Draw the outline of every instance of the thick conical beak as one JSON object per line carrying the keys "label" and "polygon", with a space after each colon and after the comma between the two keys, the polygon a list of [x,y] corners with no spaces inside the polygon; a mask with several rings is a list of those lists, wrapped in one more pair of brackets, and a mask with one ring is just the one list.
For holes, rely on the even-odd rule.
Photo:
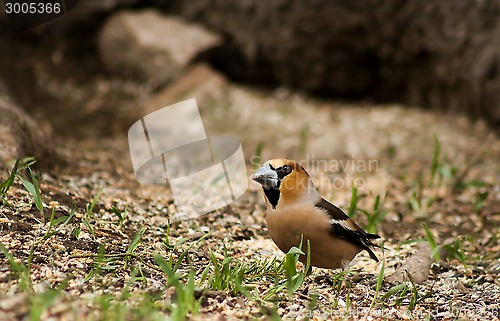
{"label": "thick conical beak", "polygon": [[253,174],[252,179],[266,188],[278,188],[279,186],[279,180],[278,175],[275,170],[271,168],[269,164],[266,164],[262,167],[259,170]]}

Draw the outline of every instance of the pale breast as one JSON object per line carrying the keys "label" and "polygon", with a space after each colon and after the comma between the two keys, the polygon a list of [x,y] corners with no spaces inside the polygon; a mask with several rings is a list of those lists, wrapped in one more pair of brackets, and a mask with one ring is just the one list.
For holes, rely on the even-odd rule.
{"label": "pale breast", "polygon": [[266,214],[266,220],[270,236],[279,248],[286,254],[293,246],[298,247],[303,235],[303,242],[302,251],[307,252],[307,240],[309,240],[311,247],[311,265],[326,268],[336,268],[343,267],[346,262],[350,262],[353,258],[361,249],[349,242],[331,235],[330,230],[331,219],[324,211],[320,211],[308,204],[288,207],[284,210],[279,208],[275,210],[269,209]]}

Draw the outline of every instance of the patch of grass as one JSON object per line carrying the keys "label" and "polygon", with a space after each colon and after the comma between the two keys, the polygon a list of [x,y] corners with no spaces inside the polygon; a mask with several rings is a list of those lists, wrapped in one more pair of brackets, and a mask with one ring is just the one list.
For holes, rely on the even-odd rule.
{"label": "patch of grass", "polygon": [[33,284],[31,280],[30,267],[20,261],[15,259],[13,255],[7,250],[3,243],[0,242],[0,250],[8,260],[11,270],[13,276],[12,281],[17,282],[17,292],[19,293],[28,292],[29,294],[27,298],[29,307],[27,320],[41,320],[42,314],[52,306],[57,298],[63,295],[63,290],[72,276],[69,276],[56,287],[58,288],[47,288],[41,291],[35,291],[33,288]]}
{"label": "patch of grass", "polygon": [[34,320],[38,321],[42,319],[43,312],[47,311],[50,307],[54,305],[57,298],[63,296],[63,290],[66,286],[71,277],[67,277],[66,279],[57,286],[57,288],[48,288],[41,292],[36,292],[29,298],[30,304],[30,320]]}
{"label": "patch of grass", "polygon": [[457,167],[449,161],[446,157],[441,154],[441,143],[438,137],[434,135],[434,146],[433,158],[431,164],[431,171],[429,185],[431,187],[442,184],[444,182],[449,182],[457,175],[458,171]]}
{"label": "patch of grass", "polygon": [[[410,281],[396,285],[392,287],[381,297],[380,302],[382,305],[386,305],[390,307],[394,307],[395,306],[399,308],[404,304],[408,304],[408,311],[414,311],[417,305],[423,301],[427,298],[431,296],[432,292],[432,285],[428,292],[422,295],[419,291],[417,286],[414,281],[412,275],[406,271],[407,279]],[[392,302],[388,302],[392,299]]]}
{"label": "patch of grass", "polygon": [[29,316],[29,320],[36,321],[41,320],[42,313],[48,309],[48,308],[54,304],[54,302],[59,295],[61,295],[61,291],[54,289],[48,289],[40,293],[37,293],[32,297],[30,299],[31,306]]}
{"label": "patch of grass", "polygon": [[123,226],[124,224],[124,222],[127,216],[128,208],[128,204],[125,204],[125,207],[123,211],[119,210],[114,204],[110,210],[110,213],[115,214],[118,218],[119,222],[118,223],[119,226]]}
{"label": "patch of grass", "polygon": [[[5,181],[0,184],[0,203],[6,204],[10,206],[8,202],[5,197],[7,192],[11,187],[14,183],[17,178],[19,181],[30,194],[33,197],[34,203],[38,210],[42,213],[44,208],[44,205],[41,198],[41,193],[39,187],[39,178],[37,174],[32,170],[31,166],[35,164],[36,160],[32,156],[21,160],[17,159],[10,174]],[[28,180],[21,175],[24,170],[28,170]]]}
{"label": "patch of grass", "polygon": [[432,233],[426,224],[423,225],[425,231],[427,243],[428,243],[432,253],[432,255],[437,263],[441,261],[441,258],[439,252],[439,248],[433,234]]}
{"label": "patch of grass", "polygon": [[74,205],[70,211],[70,215],[66,216],[62,216],[57,219],[55,219],[55,208],[56,207],[52,208],[51,217],[49,222],[49,226],[46,232],[41,239],[46,240],[55,235],[59,232],[61,228],[68,224],[69,221],[74,217],[76,209]]}
{"label": "patch of grass", "polygon": [[388,210],[383,208],[383,203],[387,195],[387,191],[383,197],[382,202],[380,195],[376,195],[373,207],[371,211],[359,209],[364,214],[367,219],[367,224],[365,228],[368,233],[377,233],[380,224],[389,212]]}
{"label": "patch of grass", "polygon": [[[454,164],[444,155],[442,155],[441,148],[441,143],[438,137],[434,134],[434,151],[431,166],[431,175],[429,183],[429,186],[432,187],[436,185],[438,186],[446,182],[447,187],[451,188],[452,191],[455,190],[457,184],[460,184],[464,177],[457,177],[460,179],[456,180],[458,173],[458,167]],[[464,176],[467,173],[468,169],[463,171]],[[474,162],[471,163],[473,166]]]}
{"label": "patch of grass", "polygon": [[165,232],[165,236],[163,242],[162,242],[166,249],[170,250],[176,247],[177,246],[171,243],[169,237],[170,237],[171,225],[170,221],[167,221],[166,231]]}
{"label": "patch of grass", "polygon": [[[106,254],[105,248],[104,244],[101,244],[97,255],[86,255],[84,256],[92,258],[92,263],[90,271],[84,276],[84,281],[87,282],[93,277],[102,273],[108,273],[113,272],[123,267],[127,267],[127,262],[129,262],[132,258],[137,259],[138,257],[134,255],[130,254],[123,253],[117,254]],[[126,262],[122,263],[124,259]]]}
{"label": "patch of grass", "polygon": [[73,206],[69,216],[62,216],[55,220],[55,210],[56,212],[55,206],[52,210],[48,228],[44,235],[36,241],[31,244],[29,253],[28,262],[28,268],[30,268],[32,261],[34,252],[38,245],[43,242],[49,239],[53,236],[58,234],[61,229],[74,217],[75,213],[75,207]]}
{"label": "patch of grass", "polygon": [[[297,265],[300,255],[307,255],[298,248],[294,246],[286,255],[284,260],[280,263],[275,259],[270,260],[264,259],[256,259],[249,262],[245,262],[238,260],[234,260],[226,250],[222,256],[216,256],[214,252],[210,253],[210,264],[201,270],[201,275],[198,285],[208,290],[228,290],[234,295],[241,294],[247,298],[261,303],[267,306],[269,302],[272,302],[282,295],[284,291],[290,296],[294,294],[303,284],[308,271],[310,267],[310,263],[308,259],[304,270],[298,270]],[[262,290],[257,286],[264,281],[275,283]],[[310,254],[310,245],[308,245],[307,258]]]}
{"label": "patch of grass", "polygon": [[382,309],[386,306],[399,308],[406,304],[409,311],[414,311],[419,303],[423,302],[424,300],[432,295],[433,284],[425,294],[422,294],[415,283],[411,274],[406,271],[405,270],[408,282],[403,282],[392,287],[384,293],[384,295],[380,297],[383,282],[385,273],[385,260],[381,267],[378,274],[375,293],[370,308],[371,310],[375,304],[379,305]]}
{"label": "patch of grass", "polygon": [[387,196],[388,192],[386,192],[382,199],[380,195],[377,195],[375,198],[374,204],[371,210],[367,210],[359,208],[357,204],[359,200],[358,191],[357,187],[353,185],[352,187],[350,204],[347,213],[346,213],[349,218],[353,219],[356,212],[358,209],[365,216],[367,220],[367,224],[365,230],[369,233],[376,233],[378,230],[380,224],[389,212],[389,211],[383,208],[383,202]]}
{"label": "patch of grass", "polygon": [[[208,281],[207,288],[213,290],[228,290],[237,295],[238,290],[235,284],[242,284],[243,280],[246,270],[245,264],[238,261],[232,262],[234,260],[225,253],[224,257],[220,263],[216,256],[211,251],[210,255],[210,259],[212,270],[211,275]],[[210,267],[208,265],[203,274],[202,280],[206,277],[206,273]],[[233,263],[233,265],[229,264]]]}
{"label": "patch of grass", "polygon": [[171,310],[170,319],[175,321],[185,320],[188,315],[197,315],[203,298],[203,294],[196,297],[196,293],[199,289],[196,288],[194,279],[195,277],[195,270],[189,270],[187,283],[184,284],[180,282],[181,276],[174,271],[169,263],[159,254],[154,254],[153,257],[156,262],[167,277],[167,287],[174,287],[176,300],[169,309]]}
{"label": "patch of grass", "polygon": [[[382,264],[379,271],[377,279],[375,294],[370,305],[370,310],[374,305],[379,296],[380,291],[383,283],[385,272],[385,260],[386,259],[382,260]],[[383,245],[381,247],[383,250]]]}
{"label": "patch of grass", "polygon": [[139,263],[138,267],[132,270],[130,277],[121,291],[113,295],[108,294],[100,295],[87,299],[87,305],[90,309],[87,320],[112,320],[116,321],[135,320],[165,320],[166,316],[163,312],[169,308],[161,298],[164,292],[160,291],[153,293],[131,293],[130,288],[132,284],[138,281],[144,282],[144,277]]}
{"label": "patch of grass", "polygon": [[[261,283],[263,279],[274,280],[279,284],[278,280],[284,277],[284,262],[279,263],[275,260],[257,259],[247,262],[233,259],[229,254],[225,247],[223,255],[218,257],[215,253],[210,252],[210,264],[205,267],[201,272],[201,276],[198,284],[209,290],[215,290],[217,291],[226,290],[230,291],[233,295],[242,294],[247,298],[260,300],[261,293],[250,294],[250,291],[255,288],[254,284]],[[276,289],[283,289],[283,284],[280,284]]]}
{"label": "patch of grass", "polygon": [[0,185],[0,197],[1,197],[0,201],[4,204],[10,205],[6,199],[6,194],[13,184],[16,176],[19,170],[19,160],[17,160],[10,174],[7,178],[7,179],[3,181]]}
{"label": "patch of grass", "polygon": [[111,254],[106,254],[105,245],[101,244],[97,255],[84,255],[87,257],[91,257],[93,260],[91,269],[85,276],[84,280],[86,282],[96,275],[100,274],[102,271],[111,272],[123,267],[127,270],[132,262],[137,262],[137,267],[133,270],[142,273],[141,264],[144,260],[134,253],[140,245],[140,240],[146,229],[145,227],[141,227],[135,234],[130,243],[125,253]]}
{"label": "patch of grass", "polygon": [[[332,300],[332,305],[335,310],[339,307],[339,300],[341,296],[342,292],[342,286],[347,284],[345,283],[349,281],[350,283],[349,278],[345,277],[348,276],[348,273],[354,273],[345,270],[341,270],[333,276],[332,281],[332,289],[334,289],[335,296],[333,302]],[[349,287],[352,285],[348,282],[347,287]]]}
{"label": "patch of grass", "polygon": [[[38,186],[38,182],[39,178],[31,168],[32,167],[28,167],[28,171],[30,175],[29,177],[31,178],[31,183],[29,180],[25,179],[21,176],[18,176],[19,179],[28,192],[30,193],[33,198],[35,202],[36,207],[40,212],[41,214],[43,211],[43,207],[44,205],[42,201],[42,196],[40,192],[40,187]],[[42,214],[42,219],[44,217]]]}
{"label": "patch of grass", "polygon": [[[95,239],[95,235],[94,230],[91,225],[86,216],[84,216],[83,218],[82,216],[82,221],[84,225],[89,231],[94,239]],[[76,236],[77,238],[79,237],[77,236]]]}
{"label": "patch of grass", "polygon": [[145,227],[141,227],[135,234],[132,240],[127,249],[125,254],[128,255],[129,255],[133,254],[140,244],[140,241],[142,236],[146,230],[146,228]]}
{"label": "patch of grass", "polygon": [[93,257],[93,259],[90,271],[86,274],[84,280],[85,282],[89,281],[92,277],[100,272],[100,271],[105,270],[113,270],[117,268],[119,266],[114,265],[113,267],[107,264],[111,262],[116,260],[112,259],[106,259],[105,256],[105,248],[104,244],[101,244],[98,252],[97,256]]}
{"label": "patch of grass", "polygon": [[466,179],[467,175],[473,167],[482,161],[484,155],[485,149],[469,158],[464,166],[459,167],[444,155],[442,154],[441,147],[441,143],[438,137],[434,134],[434,142],[435,146],[431,166],[431,171],[429,183],[429,187],[435,187],[444,185],[450,194],[455,194],[466,188],[475,187],[490,187],[493,185],[477,179],[467,182]]}
{"label": "patch of grass", "polygon": [[442,260],[440,252],[446,253],[446,259],[452,258],[456,259],[463,264],[466,269],[467,265],[468,258],[466,254],[463,245],[464,236],[460,236],[450,243],[439,245],[437,243],[434,236],[426,224],[423,225],[426,235],[426,240],[428,243],[431,250],[432,255],[436,262],[440,262]]}
{"label": "patch of grass", "polygon": [[424,197],[424,179],[422,173],[418,173],[416,178],[412,185],[413,185],[411,189],[412,193],[409,199],[408,204],[411,210],[415,212],[416,217],[425,217],[428,209],[435,199],[434,197]]}
{"label": "patch of grass", "polygon": [[270,279],[276,279],[284,274],[284,268],[282,263],[278,262],[276,258],[270,260],[262,258],[262,259],[257,258],[249,263],[246,269],[247,271],[246,278],[251,281],[261,281],[263,277]]}
{"label": "patch of grass", "polygon": [[456,259],[462,263],[467,270],[467,266],[468,268],[467,262],[469,259],[465,253],[464,249],[463,244],[464,237],[460,236],[451,243],[442,245],[441,248],[444,249],[447,255],[447,259],[451,257]]}
{"label": "patch of grass", "polygon": [[170,268],[173,272],[177,272],[177,271],[183,262],[186,258],[189,252],[195,248],[199,247],[202,242],[212,234],[206,233],[195,242],[193,242],[190,246],[185,249],[176,257],[174,254],[181,245],[185,243],[190,240],[187,238],[182,238],[178,240],[175,244],[171,244],[169,236],[171,227],[169,222],[168,223],[163,245],[170,253],[170,255],[167,262]]}
{"label": "patch of grass", "polygon": [[[98,201],[102,193],[102,188],[101,188],[98,193],[94,196],[90,202],[86,204],[85,213],[81,218],[81,221],[90,233],[95,240],[95,237],[96,239],[94,230],[89,220],[93,213],[94,208]],[[77,238],[79,237],[81,231],[81,227],[78,223],[73,230],[72,234]]]}
{"label": "patch of grass", "polygon": [[265,306],[261,306],[260,311],[261,314],[263,315],[267,315],[271,321],[281,321],[283,320],[279,314],[278,314],[276,305],[274,305],[270,307]]}
{"label": "patch of grass", "polygon": [[407,276],[412,286],[412,294],[410,298],[410,301],[408,309],[412,312],[415,308],[420,296],[419,295],[418,289],[415,283],[412,275],[406,271]]}
{"label": "patch of grass", "polygon": [[[311,267],[310,262],[310,242],[311,241],[307,240],[307,254],[298,248],[301,248],[302,248],[302,240],[300,243],[299,247],[292,247],[287,253],[283,262],[284,267],[286,275],[286,283],[288,291],[288,295],[290,296],[293,294],[301,287],[308,272]],[[300,271],[297,270],[297,264],[299,260],[300,255],[306,255],[306,263],[304,269]]]}
{"label": "patch of grass", "polygon": [[86,213],[89,217],[93,212],[93,210],[95,206],[99,200],[101,195],[103,191],[102,187],[97,194],[95,194],[91,201],[91,202],[86,204]]}
{"label": "patch of grass", "polygon": [[86,204],[86,212],[82,218],[81,219],[84,225],[89,231],[94,239],[95,239],[95,235],[94,230],[91,225],[89,221],[90,217],[92,216],[93,212],[95,206],[99,200],[103,190],[102,187],[97,194],[92,198],[91,202]]}
{"label": "patch of grass", "polygon": [[24,170],[36,163],[36,161],[33,157],[29,157],[21,160],[20,159],[16,160],[12,170],[7,179],[0,184],[0,201],[5,204],[9,204],[5,197],[7,192],[11,188],[15,181],[15,179],[19,177],[23,170]]}
{"label": "patch of grass", "polygon": [[400,307],[408,291],[408,287],[405,281],[402,283],[394,286],[389,289],[381,298],[381,303],[384,304],[392,297],[395,297],[394,302],[388,305],[391,306],[395,306]]}
{"label": "patch of grass", "polygon": [[[43,211],[44,205],[41,198],[41,193],[39,188],[38,179],[39,179],[33,170],[28,166],[27,169],[28,170],[31,181],[28,180],[19,175],[17,175],[18,178],[27,191],[31,194],[34,200],[34,202],[38,210],[42,213]],[[44,217],[42,214],[42,218]]]}
{"label": "patch of grass", "polygon": [[458,167],[444,155],[442,153],[442,146],[438,137],[434,134],[434,148],[433,155],[430,166],[430,172],[424,171],[419,172],[414,180],[410,189],[411,194],[409,198],[408,204],[411,210],[419,217],[423,217],[428,215],[427,211],[432,204],[438,197],[439,188],[445,188],[448,193],[456,193],[459,189],[469,185],[463,182],[467,173],[473,165],[477,163],[477,158],[470,163],[466,168],[460,171]]}
{"label": "patch of grass", "polygon": [[132,262],[132,256],[138,247],[139,247],[142,235],[143,235],[146,230],[146,228],[145,227],[141,227],[135,234],[128,247],[125,253],[126,266]]}
{"label": "patch of grass", "polygon": [[[453,192],[456,193],[462,190],[467,189],[481,189],[483,193],[486,190],[490,190],[494,188],[494,184],[486,182],[486,181],[479,179],[473,179],[469,181],[465,181],[465,174],[462,173],[461,176],[463,177],[459,177],[453,186]],[[471,167],[471,165],[468,166]]]}
{"label": "patch of grass", "polygon": [[483,191],[485,192],[480,192],[476,194],[476,198],[474,202],[474,207],[476,211],[477,212],[479,213],[489,195],[489,191]]}
{"label": "patch of grass", "polygon": [[349,287],[348,286],[347,290],[345,302],[346,310],[343,314],[347,316],[351,314],[351,309],[352,305],[351,298],[351,288]]}
{"label": "patch of grass", "polygon": [[[311,319],[310,318],[309,314],[312,314],[312,310],[313,312],[315,310],[318,298],[318,294],[316,293],[312,293],[314,294],[311,294],[308,304],[305,317],[301,320],[303,321],[307,321]],[[308,312],[310,313],[307,313]]]}
{"label": "patch of grass", "polygon": [[153,295],[146,293],[131,294],[128,290],[128,288],[124,288],[118,298],[115,296],[106,294],[95,297],[89,300],[87,304],[91,307],[88,320],[111,320],[115,321],[138,320],[157,321],[164,320],[168,317],[162,312],[167,309],[163,305],[165,304],[160,299],[161,294]]}
{"label": "patch of grass", "polygon": [[7,259],[10,266],[10,268],[15,279],[18,280],[18,286],[20,290],[25,291],[27,290],[32,291],[32,284],[30,274],[30,269],[24,264],[18,260],[16,260],[12,254],[8,251],[4,244],[0,242],[0,250]]}

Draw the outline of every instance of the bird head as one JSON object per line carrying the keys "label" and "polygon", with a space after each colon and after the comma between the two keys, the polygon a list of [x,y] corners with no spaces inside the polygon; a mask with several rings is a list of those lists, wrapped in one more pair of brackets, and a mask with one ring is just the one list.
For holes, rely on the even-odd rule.
{"label": "bird head", "polygon": [[273,159],[266,162],[252,177],[253,180],[262,185],[265,195],[266,200],[274,210],[278,205],[285,206],[288,204],[296,204],[302,200],[308,199],[311,197],[317,197],[317,193],[313,183],[305,169],[299,164],[294,161],[285,159]]}

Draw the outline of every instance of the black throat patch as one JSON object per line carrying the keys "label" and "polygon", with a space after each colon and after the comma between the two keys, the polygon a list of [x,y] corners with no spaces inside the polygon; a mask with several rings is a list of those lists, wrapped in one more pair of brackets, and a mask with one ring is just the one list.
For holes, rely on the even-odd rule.
{"label": "black throat patch", "polygon": [[267,198],[273,209],[276,209],[276,207],[278,203],[280,195],[279,186],[276,190],[276,188],[265,188],[263,187],[264,192]]}

